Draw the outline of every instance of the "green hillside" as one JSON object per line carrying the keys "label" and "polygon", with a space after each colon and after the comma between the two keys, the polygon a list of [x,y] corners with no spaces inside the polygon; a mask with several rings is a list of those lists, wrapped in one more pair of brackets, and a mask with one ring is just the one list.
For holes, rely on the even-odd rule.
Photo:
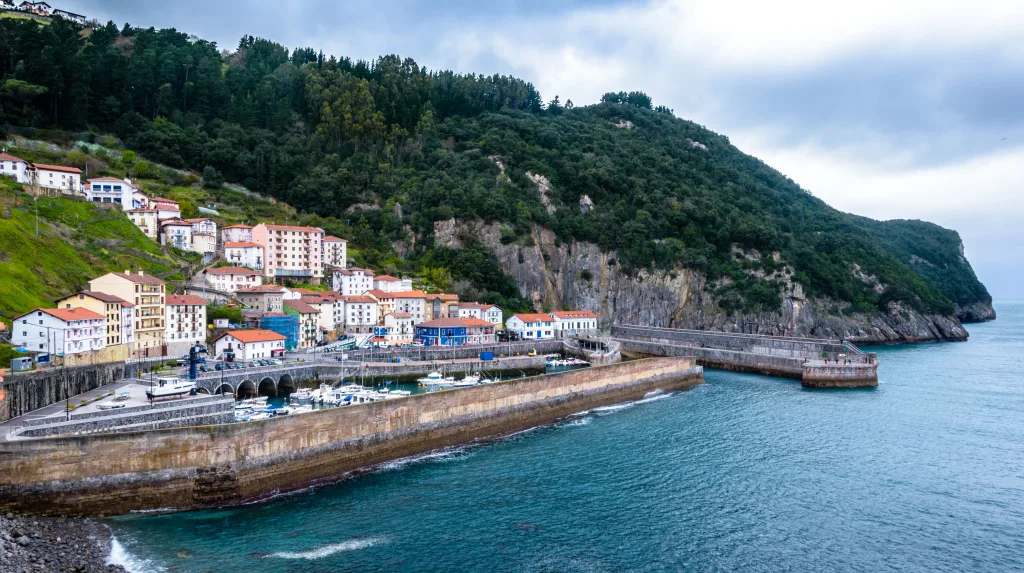
{"label": "green hillside", "polygon": [[[893,301],[921,311],[953,314],[955,306],[991,300],[959,252],[957,233],[919,222],[875,222],[836,211],[763,162],[742,153],[724,136],[677,117],[640,92],[606,94],[598,104],[579,106],[555,96],[546,103],[531,83],[517,78],[425,70],[412,60],[390,55],[369,63],[328,56],[308,48],[289,50],[270,41],[245,36],[232,53],[176,30],[141,29],[109,23],[82,35],[80,27],[58,18],[49,26],[14,20],[0,21],[1,120],[18,133],[29,127],[53,130],[67,139],[105,140],[90,133],[114,133],[123,145],[151,161],[200,173],[208,188],[226,180],[294,206],[299,212],[285,214],[349,238],[362,264],[469,280],[489,301],[520,309],[527,305],[486,248],[471,245],[461,253],[433,246],[434,222],[448,220],[501,222],[506,230],[502,242],[529,245],[534,224],[552,229],[560,240],[586,240],[618,253],[617,263],[629,273],[646,268],[673,269],[680,265],[705,273],[725,311],[767,311],[779,309],[782,271],[790,268],[810,295],[850,303],[855,311],[885,310]],[[214,192],[182,180],[165,191],[174,197],[205,192],[193,202],[217,200]],[[232,197],[238,219],[256,218],[249,196]],[[399,258],[393,245],[409,246]]]}
{"label": "green hillside", "polygon": [[20,186],[0,176],[0,300],[0,320],[8,321],[22,312],[41,306],[52,306],[53,300],[87,286],[88,280],[111,271],[137,269],[174,279],[181,269],[178,262],[161,251],[157,244],[145,237],[118,209],[105,209],[84,202],[58,198],[35,198],[21,191]]}

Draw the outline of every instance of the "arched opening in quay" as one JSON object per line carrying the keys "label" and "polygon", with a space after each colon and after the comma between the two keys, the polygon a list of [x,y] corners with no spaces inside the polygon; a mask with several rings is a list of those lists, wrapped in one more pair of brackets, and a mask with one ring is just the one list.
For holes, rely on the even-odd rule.
{"label": "arched opening in quay", "polygon": [[283,374],[278,383],[278,393],[282,395],[287,395],[293,393],[296,389],[293,377],[289,374]]}
{"label": "arched opening in quay", "polygon": [[253,398],[257,396],[257,386],[250,380],[244,380],[239,385],[236,392],[236,399],[242,399]]}
{"label": "arched opening in quay", "polygon": [[226,383],[223,383],[216,388],[215,394],[219,395],[224,394],[234,394],[234,389],[231,385]]}
{"label": "arched opening in quay", "polygon": [[210,391],[203,387],[199,386],[197,386],[196,390],[197,394],[199,394],[210,395]]}
{"label": "arched opening in quay", "polygon": [[269,377],[265,377],[260,382],[258,388],[258,396],[268,396],[272,397],[277,396],[277,385],[273,379]]}

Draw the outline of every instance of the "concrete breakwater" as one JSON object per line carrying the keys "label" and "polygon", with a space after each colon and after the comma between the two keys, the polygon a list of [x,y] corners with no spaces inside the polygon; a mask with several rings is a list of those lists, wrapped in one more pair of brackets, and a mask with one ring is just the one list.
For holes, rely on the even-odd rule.
{"label": "concrete breakwater", "polygon": [[331,479],[359,468],[483,437],[506,434],[550,422],[580,410],[636,399],[655,389],[684,389],[703,382],[703,372],[692,359],[661,357],[509,381],[249,423],[153,430],[140,432],[22,440],[0,444],[0,510],[61,515],[107,515],[169,507],[184,509],[237,503]]}
{"label": "concrete breakwater", "polygon": [[622,344],[622,353],[637,356],[690,356],[703,366],[727,370],[799,379],[805,388],[827,388],[877,386],[877,356],[873,353],[865,353],[851,343],[822,339],[766,336],[635,326],[615,326],[612,330],[613,337]]}

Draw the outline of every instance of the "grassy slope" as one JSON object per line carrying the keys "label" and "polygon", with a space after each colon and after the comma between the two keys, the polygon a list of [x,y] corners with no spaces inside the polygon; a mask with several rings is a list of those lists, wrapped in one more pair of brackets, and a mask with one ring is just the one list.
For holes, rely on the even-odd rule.
{"label": "grassy slope", "polygon": [[[5,178],[0,178],[0,311],[0,319],[7,321],[19,314],[40,306],[51,306],[54,300],[87,286],[88,280],[107,272],[128,269],[140,269],[154,274],[167,272],[179,267],[178,263],[166,255],[119,212],[78,201],[58,198],[40,198],[36,200],[21,191],[19,186]],[[166,262],[161,264],[121,251],[118,247],[136,250]],[[97,244],[103,239],[118,241],[116,247]],[[40,233],[35,235],[37,206]]]}

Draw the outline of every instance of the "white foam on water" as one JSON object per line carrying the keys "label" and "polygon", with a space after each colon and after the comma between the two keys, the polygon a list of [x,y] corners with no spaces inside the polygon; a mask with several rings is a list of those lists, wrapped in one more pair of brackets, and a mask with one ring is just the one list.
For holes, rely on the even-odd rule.
{"label": "white foam on water", "polygon": [[674,395],[674,393],[666,393],[661,390],[656,390],[645,394],[644,398],[635,401],[595,408],[591,411],[598,414],[607,414],[631,408],[637,405],[653,402],[668,398]]}
{"label": "white foam on water", "polygon": [[165,568],[156,566],[148,560],[136,558],[127,552],[115,536],[111,533],[111,551],[106,560],[106,564],[111,565],[120,566],[130,573],[154,573],[166,571]]}
{"label": "white foam on water", "polygon": [[278,552],[269,556],[285,559],[302,559],[311,560],[320,559],[340,552],[358,550],[378,545],[384,541],[382,538],[369,538],[365,539],[354,539],[338,543],[326,545],[315,549],[303,552]]}
{"label": "white foam on water", "polygon": [[558,425],[558,426],[563,427],[581,426],[589,424],[594,418],[587,416],[589,417],[576,417]]}
{"label": "white foam on water", "polygon": [[397,459],[379,464],[373,467],[373,471],[386,471],[398,469],[411,464],[429,461],[436,462],[441,462],[461,459],[465,453],[472,445],[449,447],[420,454]]}

